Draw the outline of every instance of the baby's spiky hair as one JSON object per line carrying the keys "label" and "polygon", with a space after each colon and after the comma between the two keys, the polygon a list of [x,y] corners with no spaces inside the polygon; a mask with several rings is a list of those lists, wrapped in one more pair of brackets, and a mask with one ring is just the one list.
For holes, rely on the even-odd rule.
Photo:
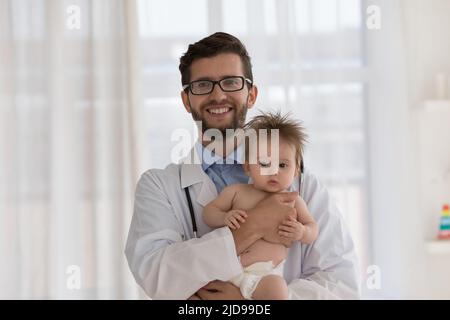
{"label": "baby's spiky hair", "polygon": [[[282,116],[280,111],[275,112],[261,112],[261,114],[256,116],[245,125],[245,130],[254,129],[258,135],[259,129],[267,129],[268,137],[269,139],[271,129],[279,129],[279,138],[284,140],[291,145],[295,147],[296,153],[296,163],[298,170],[300,168],[307,136],[301,123],[290,117],[290,113],[283,115]],[[246,159],[249,159],[249,147],[247,142],[245,145],[245,155]]]}

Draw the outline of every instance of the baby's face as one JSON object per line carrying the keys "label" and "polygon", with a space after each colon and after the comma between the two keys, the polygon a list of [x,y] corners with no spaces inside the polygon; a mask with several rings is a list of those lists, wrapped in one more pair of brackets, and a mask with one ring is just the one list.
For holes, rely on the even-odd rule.
{"label": "baby's face", "polygon": [[280,138],[278,158],[271,156],[271,152],[270,143],[268,143],[267,152],[258,149],[257,164],[250,164],[246,165],[248,174],[252,178],[255,188],[268,192],[276,193],[286,190],[292,183],[298,172],[295,159],[295,147]]}

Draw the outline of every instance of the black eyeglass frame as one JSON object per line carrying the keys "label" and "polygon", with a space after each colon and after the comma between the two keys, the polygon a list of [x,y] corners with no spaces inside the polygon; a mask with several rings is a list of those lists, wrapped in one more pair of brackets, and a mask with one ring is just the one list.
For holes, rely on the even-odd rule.
{"label": "black eyeglass frame", "polygon": [[[215,85],[218,84],[220,88],[223,92],[235,92],[239,91],[243,89],[245,85],[245,82],[249,83],[251,87],[253,84],[252,80],[249,79],[242,76],[229,76],[222,79],[216,81],[214,80],[210,80],[206,79],[193,81],[187,84],[182,87],[183,90],[189,89],[190,93],[194,95],[204,95],[209,94],[214,91]],[[233,90],[225,90],[220,83],[225,80],[229,79],[231,78],[239,78],[242,80],[242,84],[241,88]],[[192,89],[192,84],[199,82],[203,82],[206,81],[212,83],[212,86],[210,91],[205,93],[197,94],[199,93],[194,93]]]}

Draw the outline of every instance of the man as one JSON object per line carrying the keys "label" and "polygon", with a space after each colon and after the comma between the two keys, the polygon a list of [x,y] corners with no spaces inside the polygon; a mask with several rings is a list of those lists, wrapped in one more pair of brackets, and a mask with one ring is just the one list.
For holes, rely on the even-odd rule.
{"label": "man", "polygon": [[[228,129],[242,128],[245,122],[247,110],[255,104],[258,92],[253,80],[250,58],[244,46],[237,38],[225,33],[216,33],[191,45],[180,60],[183,90],[181,96],[185,108],[199,124],[200,137],[190,154],[181,164],[171,164],[163,170],[152,169],[143,174],[137,185],[134,211],[125,251],[130,268],[137,282],[152,299],[185,299],[195,297],[202,299],[243,299],[239,289],[227,281],[242,272],[238,255],[260,238],[275,242],[280,242],[290,247],[284,270],[284,276],[289,286],[289,296],[293,299],[353,299],[359,297],[359,286],[354,245],[340,214],[332,203],[326,190],[310,172],[306,171],[301,175],[301,184],[292,185],[294,190],[299,190],[319,227],[319,238],[309,245],[287,242],[278,229],[279,225],[295,214],[295,210],[284,204],[298,197],[298,192],[272,195],[261,202],[252,210],[248,211],[247,221],[238,229],[232,231],[227,227],[212,230],[202,221],[202,210],[225,186],[235,183],[247,183],[248,179],[241,166],[240,149],[217,148],[214,153],[208,152],[211,141],[204,133],[209,129],[216,129],[223,133]],[[190,205],[193,210],[193,219],[190,213]]]}

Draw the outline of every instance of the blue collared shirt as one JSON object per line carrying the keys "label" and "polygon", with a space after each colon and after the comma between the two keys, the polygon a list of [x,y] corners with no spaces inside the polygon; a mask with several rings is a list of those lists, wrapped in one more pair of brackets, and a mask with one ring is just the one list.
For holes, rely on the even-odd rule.
{"label": "blue collared shirt", "polygon": [[250,178],[246,175],[242,166],[244,158],[244,154],[243,145],[240,146],[226,157],[225,159],[206,148],[200,143],[196,141],[195,147],[198,154],[202,161],[202,169],[210,178],[215,184],[218,194],[228,185],[240,183],[247,184]]}

